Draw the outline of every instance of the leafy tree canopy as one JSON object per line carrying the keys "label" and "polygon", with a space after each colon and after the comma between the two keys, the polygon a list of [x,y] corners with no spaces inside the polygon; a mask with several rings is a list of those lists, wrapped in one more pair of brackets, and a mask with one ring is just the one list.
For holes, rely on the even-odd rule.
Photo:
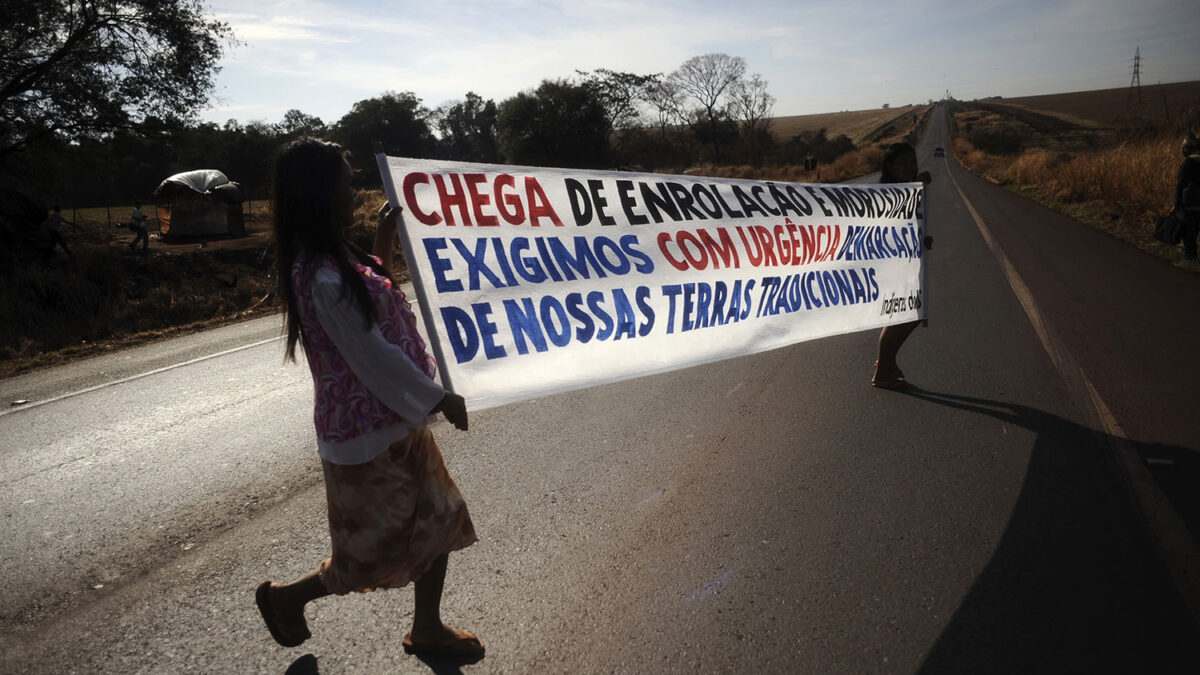
{"label": "leafy tree canopy", "polygon": [[592,87],[563,80],[544,80],[535,91],[518,94],[500,104],[498,120],[502,152],[508,163],[571,168],[603,168],[611,165],[609,146],[610,124],[603,104]]}
{"label": "leafy tree canopy", "polygon": [[661,80],[661,74],[640,75],[601,68],[590,72],[576,70],[584,85],[592,88],[595,95],[604,107],[610,124],[614,130],[626,129],[637,125],[641,117],[640,104],[648,101],[653,90]]}
{"label": "leafy tree canopy", "polygon": [[489,163],[499,162],[499,154],[497,134],[497,105],[491,100],[484,101],[478,94],[467,92],[465,100],[440,106],[435,115],[443,154],[450,159]]}
{"label": "leafy tree canopy", "polygon": [[432,156],[437,145],[429,126],[430,112],[412,92],[386,92],[379,97],[359,101],[333,126],[332,137],[351,152],[353,165],[360,171],[364,183],[378,184],[378,172],[372,147],[373,142],[381,142],[387,155],[426,159]]}
{"label": "leafy tree canopy", "polygon": [[297,109],[290,109],[284,115],[281,121],[274,126],[275,131],[285,140],[289,140],[306,136],[318,138],[324,135],[327,128],[324,122],[318,117],[306,114]]}
{"label": "leafy tree canopy", "polygon": [[199,0],[75,1],[51,0],[5,0],[0,6],[0,161],[40,136],[54,134],[70,140],[101,136],[140,121],[149,116],[190,118],[208,99],[223,47],[233,36],[228,25],[207,16]]}

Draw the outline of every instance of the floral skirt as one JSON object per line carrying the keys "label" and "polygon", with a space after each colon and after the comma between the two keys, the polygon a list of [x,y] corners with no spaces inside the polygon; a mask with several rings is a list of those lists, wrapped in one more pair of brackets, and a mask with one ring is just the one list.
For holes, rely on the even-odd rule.
{"label": "floral skirt", "polygon": [[419,578],[440,555],[472,545],[477,538],[466,504],[446,469],[439,449],[429,428],[415,430],[370,461],[359,465],[338,465],[322,460],[326,490],[332,555],[321,564],[320,577],[326,589],[334,594],[402,587]]}

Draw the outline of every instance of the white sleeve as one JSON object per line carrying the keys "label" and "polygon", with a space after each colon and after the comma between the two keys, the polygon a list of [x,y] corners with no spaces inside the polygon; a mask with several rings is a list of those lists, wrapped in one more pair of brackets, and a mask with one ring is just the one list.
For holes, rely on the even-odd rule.
{"label": "white sleeve", "polygon": [[366,328],[364,318],[349,292],[343,293],[342,281],[338,273],[327,268],[317,270],[312,289],[314,308],[318,320],[354,373],[370,392],[403,418],[412,422],[421,422],[444,396],[445,390],[416,366],[400,347],[387,341],[376,322],[372,321],[370,329]]}

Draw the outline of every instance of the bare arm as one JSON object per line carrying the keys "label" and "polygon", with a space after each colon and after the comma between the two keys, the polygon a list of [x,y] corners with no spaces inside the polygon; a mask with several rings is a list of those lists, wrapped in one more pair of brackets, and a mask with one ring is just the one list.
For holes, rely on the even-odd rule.
{"label": "bare arm", "polygon": [[385,201],[379,211],[379,220],[372,252],[382,263],[383,267],[390,272],[392,268],[394,243],[396,235],[396,225],[398,216],[402,209],[398,207],[393,207]]}

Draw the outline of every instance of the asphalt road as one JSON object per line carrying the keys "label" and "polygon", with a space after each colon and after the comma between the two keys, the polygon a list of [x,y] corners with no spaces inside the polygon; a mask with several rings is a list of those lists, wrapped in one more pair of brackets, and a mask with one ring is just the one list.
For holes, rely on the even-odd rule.
{"label": "asphalt road", "polygon": [[[1180,346],[1195,334],[1196,279],[1036,206],[932,156],[934,145],[949,146],[943,119],[936,116],[918,153],[931,173],[930,327],[915,332],[900,357],[914,390],[899,394],[869,387],[876,334],[869,332],[814,341],[758,355],[477,412],[466,434],[441,423],[435,430],[450,470],[470,504],[481,542],[451,557],[444,607],[446,621],[480,633],[489,652],[478,664],[426,661],[405,655],[398,644],[411,618],[411,589],[323,599],[307,611],[314,638],[297,650],[271,642],[252,602],[261,578],[290,579],[306,572],[328,554],[323,495],[310,418],[311,386],[304,364],[283,365],[278,319],[265,319],[0,382],[0,401],[30,400],[0,413],[0,548],[7,574],[0,595],[0,671],[7,672],[503,672],[1194,672],[1200,662],[1200,637],[1188,604],[1190,550],[1171,527],[1188,524],[1189,459],[1200,449],[1200,424],[1168,402],[1200,401],[1200,372]],[[1128,459],[1139,454],[1154,458],[1158,481],[1138,481]]]}

